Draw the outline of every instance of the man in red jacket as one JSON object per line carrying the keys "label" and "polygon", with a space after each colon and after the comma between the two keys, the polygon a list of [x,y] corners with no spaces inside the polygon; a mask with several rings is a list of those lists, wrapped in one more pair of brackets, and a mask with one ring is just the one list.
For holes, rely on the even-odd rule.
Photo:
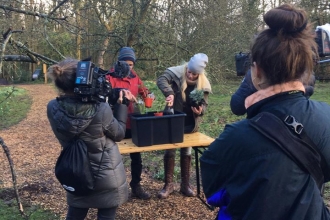
{"label": "man in red jacket", "polygon": [[[135,54],[133,49],[129,47],[122,47],[119,52],[118,61],[124,61],[128,64],[130,68],[130,72],[128,76],[124,78],[114,77],[107,74],[107,79],[110,81],[113,88],[123,88],[127,89],[136,97],[140,94],[144,99],[148,94],[149,92],[147,88],[144,86],[142,81],[133,69],[136,59]],[[150,194],[144,191],[140,184],[141,179],[142,167],[142,161],[140,153],[130,153],[131,163],[131,171],[132,179],[130,184],[132,191],[132,196],[142,199],[150,199]],[[131,138],[131,124],[130,117],[127,118],[125,138]],[[134,103],[130,102],[128,109],[128,114],[133,113],[134,111]]]}

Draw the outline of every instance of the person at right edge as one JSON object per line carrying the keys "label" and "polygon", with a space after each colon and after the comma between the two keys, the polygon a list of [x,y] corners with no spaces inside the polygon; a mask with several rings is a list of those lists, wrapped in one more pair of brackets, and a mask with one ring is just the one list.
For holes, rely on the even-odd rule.
{"label": "person at right edge", "polygon": [[[184,112],[186,115],[184,121],[184,133],[190,133],[197,132],[198,130],[201,118],[205,112],[207,106],[209,93],[211,93],[211,86],[206,76],[205,68],[208,61],[207,54],[199,53],[193,56],[188,63],[178,66],[167,68],[163,74],[157,78],[157,84],[158,87],[166,98],[165,100],[168,104],[168,107],[172,107],[176,111]],[[196,196],[194,192],[190,186],[189,181],[190,177],[191,157],[191,148],[180,148],[181,183],[180,192],[184,195],[190,197]],[[158,194],[158,198],[163,199],[168,197],[174,191],[173,180],[173,176],[174,170],[176,149],[165,150],[164,161],[165,184],[162,190]],[[189,93],[196,88],[204,91],[204,97],[205,103],[197,108],[191,106],[191,104]]]}
{"label": "person at right edge", "polygon": [[[217,219],[226,220],[232,219],[265,220],[321,220],[330,219],[330,213],[324,202],[321,191],[310,173],[302,169],[275,143],[252,126],[249,119],[257,120],[256,115],[266,112],[277,114],[291,115],[304,126],[305,133],[313,141],[323,157],[325,165],[323,169],[324,183],[329,182],[330,162],[330,105],[323,102],[308,99],[304,96],[305,88],[302,82],[302,76],[307,73],[312,73],[314,64],[313,59],[317,46],[311,24],[308,20],[306,11],[289,4],[284,4],[268,11],[263,18],[268,27],[255,38],[251,46],[251,70],[252,82],[257,91],[246,98],[245,103],[247,110],[247,119],[226,125],[224,130],[202,155],[200,160],[203,190],[207,199],[208,204],[220,208]],[[279,134],[280,130],[274,130]]]}

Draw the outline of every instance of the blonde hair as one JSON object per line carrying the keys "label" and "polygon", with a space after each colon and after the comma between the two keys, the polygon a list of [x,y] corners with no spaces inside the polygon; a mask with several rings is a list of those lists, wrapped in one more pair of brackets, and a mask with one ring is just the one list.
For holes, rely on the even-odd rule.
{"label": "blonde hair", "polygon": [[[204,89],[203,85],[209,84],[209,82],[207,78],[207,74],[204,70],[204,72],[199,74],[195,87],[196,89],[200,90]],[[187,64],[186,62],[184,70],[184,74],[182,78],[182,82],[181,91],[183,101],[186,101],[186,98],[185,91],[188,85],[187,84],[186,76],[187,68]]]}

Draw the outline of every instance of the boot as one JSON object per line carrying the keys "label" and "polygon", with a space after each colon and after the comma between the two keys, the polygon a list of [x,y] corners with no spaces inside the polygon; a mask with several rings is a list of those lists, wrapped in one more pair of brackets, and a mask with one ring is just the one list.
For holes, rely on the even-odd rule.
{"label": "boot", "polygon": [[180,157],[181,175],[181,185],[180,192],[186,196],[191,197],[197,196],[196,195],[191,188],[190,184],[189,183],[190,175],[191,159],[191,155],[181,155]]}
{"label": "boot", "polygon": [[151,195],[145,191],[143,189],[141,185],[139,184],[131,186],[132,192],[132,197],[136,197],[143,200],[147,200],[151,198]]}
{"label": "boot", "polygon": [[131,171],[132,179],[130,183],[130,184],[132,191],[132,196],[141,199],[146,200],[150,199],[151,195],[145,191],[143,189],[141,185],[140,185],[142,170],[142,163],[141,154],[139,153],[132,153],[130,154],[131,162]]}
{"label": "boot", "polygon": [[165,180],[165,184],[163,188],[158,194],[158,198],[163,199],[167,198],[174,190],[173,181],[174,166],[175,162],[175,158],[173,157],[164,157],[164,171],[165,175],[164,176]]}

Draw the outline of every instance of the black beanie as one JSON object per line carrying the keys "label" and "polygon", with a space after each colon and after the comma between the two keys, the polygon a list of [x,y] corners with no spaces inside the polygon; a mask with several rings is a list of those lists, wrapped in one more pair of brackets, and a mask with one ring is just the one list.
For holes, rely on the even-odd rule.
{"label": "black beanie", "polygon": [[136,60],[136,59],[134,51],[134,49],[130,47],[124,47],[120,49],[118,59],[120,61],[126,61],[128,60],[133,62],[134,64]]}

